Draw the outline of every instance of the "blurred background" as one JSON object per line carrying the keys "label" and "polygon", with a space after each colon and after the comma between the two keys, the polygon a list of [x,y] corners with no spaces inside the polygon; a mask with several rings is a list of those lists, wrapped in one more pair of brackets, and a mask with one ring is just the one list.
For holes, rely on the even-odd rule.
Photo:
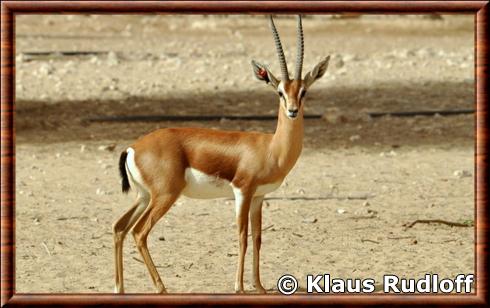
{"label": "blurred background", "polygon": [[[69,15],[65,16],[18,16],[16,32],[17,71],[16,88],[17,108],[21,116],[25,106],[31,113],[42,106],[41,115],[44,125],[60,127],[98,115],[158,115],[261,114],[276,115],[277,101],[275,94],[253,77],[250,62],[252,58],[268,65],[279,76],[278,62],[267,20],[262,16],[132,16]],[[328,73],[310,92],[306,111],[311,114],[343,114],[351,116],[372,112],[473,109],[473,85],[473,16],[451,16],[427,15],[413,16],[345,15],[331,16],[308,16],[304,21],[305,41],[305,73],[324,57],[331,54],[332,58]],[[277,16],[277,22],[290,68],[294,67],[296,40],[294,16]],[[18,129],[38,128],[34,121],[18,119]]]}
{"label": "blurred background", "polygon": [[[303,19],[305,40],[304,73],[327,55],[332,55],[328,71],[308,92],[305,113],[319,118],[306,121],[303,155],[281,188],[272,194],[264,208],[263,283],[272,290],[281,274],[290,273],[302,278],[308,273],[328,273],[340,278],[369,277],[380,280],[384,273],[413,277],[431,272],[446,276],[473,272],[473,228],[453,228],[440,225],[422,225],[406,230],[401,225],[416,219],[443,219],[471,224],[473,219],[474,93],[474,17],[470,15],[339,15],[307,16]],[[266,16],[90,15],[16,15],[16,118],[17,292],[112,292],[113,269],[111,224],[130,206],[133,198],[121,195],[116,162],[120,153],[137,138],[157,128],[173,126],[195,126],[239,130],[274,132],[276,121],[232,121],[225,118],[232,115],[276,116],[278,107],[277,93],[253,77],[250,61],[254,59],[269,66],[278,77],[281,73]],[[237,249],[232,201],[181,199],[150,235],[150,251],[170,292],[232,292]],[[130,237],[124,249],[127,292],[153,292],[153,286]],[[275,16],[289,66],[293,71],[296,48],[296,21],[294,16]],[[217,115],[220,121],[146,121],[114,122],[92,121],[95,117]],[[372,117],[370,113],[415,112],[407,117],[390,116]],[[427,117],[416,114],[424,111],[435,111]],[[249,286],[251,265],[246,263]],[[452,116],[443,116],[444,111],[457,112]]]}

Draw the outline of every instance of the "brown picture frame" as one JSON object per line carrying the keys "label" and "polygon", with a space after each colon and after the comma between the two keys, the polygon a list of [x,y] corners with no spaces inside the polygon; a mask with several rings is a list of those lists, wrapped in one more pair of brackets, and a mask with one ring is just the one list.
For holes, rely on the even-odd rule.
{"label": "brown picture frame", "polygon": [[[344,305],[403,304],[460,305],[465,304],[488,306],[489,302],[488,283],[488,236],[489,226],[487,202],[488,150],[487,112],[488,106],[488,57],[489,53],[488,30],[489,1],[278,1],[95,1],[2,1],[1,6],[1,302],[1,306],[56,305],[82,306],[89,305],[188,305],[192,304],[215,305],[232,304],[253,305],[281,305],[340,304]],[[263,295],[207,294],[171,294],[167,295],[131,294],[118,295],[112,294],[28,294],[15,292],[15,134],[14,126],[15,110],[15,15],[20,14],[45,14],[49,13],[74,14],[138,14],[151,13],[174,14],[290,14],[294,13],[315,14],[340,13],[416,14],[438,13],[469,14],[475,15],[475,92],[476,96],[475,133],[475,265],[476,294],[397,295],[393,294],[322,295],[297,294],[288,296],[277,294]]]}

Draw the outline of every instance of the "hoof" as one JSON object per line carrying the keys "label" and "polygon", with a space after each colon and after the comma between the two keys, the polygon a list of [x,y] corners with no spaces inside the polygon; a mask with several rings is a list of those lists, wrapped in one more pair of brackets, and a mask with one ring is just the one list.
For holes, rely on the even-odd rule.
{"label": "hoof", "polygon": [[242,284],[238,282],[236,282],[234,287],[235,291],[235,293],[240,294],[241,294],[245,293],[244,289],[243,284]]}
{"label": "hoof", "polygon": [[124,294],[124,288],[118,288],[117,285],[114,289],[114,293],[117,294]]}
{"label": "hoof", "polygon": [[160,294],[164,294],[168,293],[166,289],[163,285],[159,285],[157,288],[157,292],[156,293]]}
{"label": "hoof", "polygon": [[257,293],[262,294],[266,294],[267,292],[261,285],[260,287],[256,287],[256,289]]}

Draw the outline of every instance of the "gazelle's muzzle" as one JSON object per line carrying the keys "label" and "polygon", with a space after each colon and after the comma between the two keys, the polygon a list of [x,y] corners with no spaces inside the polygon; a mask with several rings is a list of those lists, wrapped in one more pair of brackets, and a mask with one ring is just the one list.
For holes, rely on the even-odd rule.
{"label": "gazelle's muzzle", "polygon": [[287,112],[286,111],[288,117],[291,118],[296,118],[298,114],[298,109],[288,109]]}

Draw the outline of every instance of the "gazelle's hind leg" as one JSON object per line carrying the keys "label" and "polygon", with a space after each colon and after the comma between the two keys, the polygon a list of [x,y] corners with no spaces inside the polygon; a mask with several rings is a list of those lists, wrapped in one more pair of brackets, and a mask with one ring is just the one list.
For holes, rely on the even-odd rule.
{"label": "gazelle's hind leg", "polygon": [[115,286],[114,293],[124,293],[123,268],[123,244],[125,237],[130,229],[141,215],[146,207],[148,206],[149,200],[149,195],[146,193],[142,193],[140,192],[134,205],[122,216],[113,224],[113,231],[115,250]]}
{"label": "gazelle's hind leg", "polygon": [[170,208],[178,198],[183,188],[175,191],[172,193],[158,194],[152,193],[151,199],[149,205],[133,227],[132,232],[138,249],[147,267],[158,293],[166,293],[166,289],[160,277],[148,250],[147,243],[147,238],[150,231],[158,221]]}

